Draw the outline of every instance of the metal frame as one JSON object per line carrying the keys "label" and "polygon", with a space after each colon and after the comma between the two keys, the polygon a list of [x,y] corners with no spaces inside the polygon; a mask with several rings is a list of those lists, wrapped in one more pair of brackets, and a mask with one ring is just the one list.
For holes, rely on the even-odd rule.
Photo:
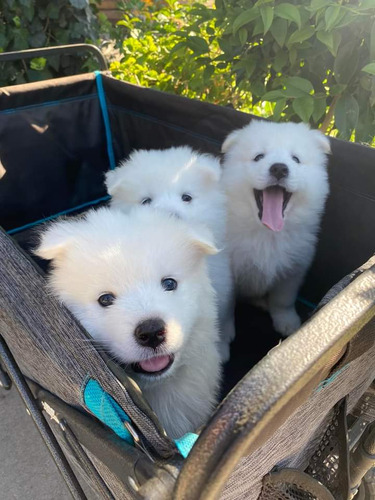
{"label": "metal frame", "polygon": [[21,59],[27,59],[39,57],[44,57],[68,54],[77,55],[77,52],[81,51],[90,52],[97,58],[99,65],[99,69],[102,71],[107,71],[108,67],[107,62],[100,50],[95,45],[82,43],[80,44],[63,45],[57,46],[23,50],[18,51],[4,52],[0,54],[0,62],[20,60]]}

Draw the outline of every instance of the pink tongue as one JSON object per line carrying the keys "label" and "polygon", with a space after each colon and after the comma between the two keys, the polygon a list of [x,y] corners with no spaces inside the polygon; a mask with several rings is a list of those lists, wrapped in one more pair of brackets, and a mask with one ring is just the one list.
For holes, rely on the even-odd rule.
{"label": "pink tongue", "polygon": [[139,362],[140,367],[145,371],[150,372],[155,372],[159,371],[163,369],[168,365],[170,361],[170,356],[168,355],[164,355],[166,356],[161,356],[152,358],[144,361]]}
{"label": "pink tongue", "polygon": [[266,226],[273,231],[281,231],[283,227],[284,223],[283,214],[283,206],[284,196],[283,189],[278,187],[271,187],[263,190],[263,209],[261,222]]}

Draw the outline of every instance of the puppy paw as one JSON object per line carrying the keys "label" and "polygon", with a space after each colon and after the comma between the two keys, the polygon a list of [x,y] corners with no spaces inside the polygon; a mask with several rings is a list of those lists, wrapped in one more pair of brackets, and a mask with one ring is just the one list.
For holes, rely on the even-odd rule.
{"label": "puppy paw", "polygon": [[301,320],[296,312],[293,307],[293,309],[283,309],[276,311],[272,311],[271,314],[275,330],[285,337],[289,336],[293,333],[299,328],[301,324]]}

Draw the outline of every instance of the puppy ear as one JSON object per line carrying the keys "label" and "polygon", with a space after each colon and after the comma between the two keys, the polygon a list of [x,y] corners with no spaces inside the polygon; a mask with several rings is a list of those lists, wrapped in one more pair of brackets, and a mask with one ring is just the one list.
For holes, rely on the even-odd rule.
{"label": "puppy ear", "polygon": [[221,150],[222,153],[227,153],[238,140],[239,137],[243,129],[239,129],[232,132],[227,136],[222,145]]}
{"label": "puppy ear", "polygon": [[222,173],[222,169],[220,163],[216,159],[212,159],[209,164],[205,164],[201,169],[201,174],[203,182],[206,185],[216,184],[220,181]]}
{"label": "puppy ear", "polygon": [[108,171],[105,175],[105,183],[107,190],[108,194],[112,196],[118,193],[123,190],[123,172],[122,168],[126,166],[126,162],[119,164],[121,165],[113,170]]}
{"label": "puppy ear", "polygon": [[200,256],[209,255],[215,255],[220,251],[215,247],[213,236],[211,232],[206,227],[202,226],[197,229],[191,234],[191,242],[195,250],[197,250]]}
{"label": "puppy ear", "polygon": [[46,260],[52,260],[60,257],[64,254],[70,243],[72,236],[72,226],[76,224],[68,221],[53,222],[45,231],[41,233],[39,246],[33,250],[34,254]]}
{"label": "puppy ear", "polygon": [[311,130],[315,137],[315,139],[320,149],[326,154],[331,154],[331,149],[330,142],[329,138],[325,135],[319,130]]}

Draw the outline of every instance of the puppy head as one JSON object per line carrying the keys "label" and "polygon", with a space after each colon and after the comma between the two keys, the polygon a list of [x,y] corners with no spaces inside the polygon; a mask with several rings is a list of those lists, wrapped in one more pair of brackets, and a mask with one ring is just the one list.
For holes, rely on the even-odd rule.
{"label": "puppy head", "polygon": [[254,120],[250,124],[239,130],[232,132],[223,143],[222,150],[225,154],[225,171],[224,175],[227,185],[245,183],[249,194],[249,203],[253,212],[257,214],[259,223],[274,231],[282,230],[285,220],[293,217],[300,218],[301,209],[308,205],[315,205],[317,209],[323,205],[328,192],[328,185],[326,169],[327,155],[330,151],[329,139],[317,130],[312,130],[305,123],[277,123]]}
{"label": "puppy head", "polygon": [[221,167],[219,162],[212,155],[195,153],[189,146],[171,148],[164,150],[140,150],[135,152],[116,169],[106,174],[106,184],[108,192],[112,197],[112,206],[124,209],[130,206],[139,205],[161,209],[173,214],[185,220],[205,223],[211,228],[210,216],[220,219],[223,214],[217,212],[224,211],[224,196],[220,187]]}
{"label": "puppy head", "polygon": [[38,256],[53,261],[53,269],[50,276],[50,286],[55,295],[63,301],[92,336],[110,352],[114,358],[125,364],[136,378],[149,382],[172,373],[181,362],[181,350],[188,340],[193,342],[197,321],[201,314],[202,301],[212,308],[213,292],[206,272],[205,255],[217,253],[208,230],[194,231],[182,221],[157,211],[137,209],[128,214],[104,208],[88,213],[84,218],[53,223],[42,233],[40,243],[35,252]]}

